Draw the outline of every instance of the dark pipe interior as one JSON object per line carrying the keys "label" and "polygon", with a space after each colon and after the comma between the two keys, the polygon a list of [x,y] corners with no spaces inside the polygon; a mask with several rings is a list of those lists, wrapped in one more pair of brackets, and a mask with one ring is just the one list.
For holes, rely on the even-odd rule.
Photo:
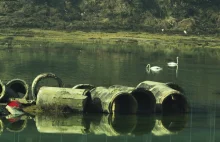
{"label": "dark pipe interior", "polygon": [[137,123],[134,130],[133,129],[132,134],[137,135],[141,135],[139,136],[145,135],[151,133],[155,125],[155,116],[153,115],[136,115],[137,117]]}
{"label": "dark pipe interior", "polygon": [[134,97],[129,94],[121,94],[117,96],[114,100],[111,107],[112,112],[122,114],[132,114],[136,113],[137,109],[137,103]]}
{"label": "dark pipe interior", "polygon": [[170,94],[170,95],[166,97],[162,103],[162,109],[163,113],[183,113],[188,111],[188,104],[186,99],[183,95],[179,94]]}
{"label": "dark pipe interior", "polygon": [[162,116],[162,120],[161,121],[164,127],[170,131],[173,132],[177,132],[183,130],[186,126],[188,122],[188,113],[183,113],[181,114],[174,114]]}
{"label": "dark pipe interior", "polygon": [[113,118],[111,114],[109,121],[110,123],[110,124],[117,133],[122,134],[127,134],[132,132],[136,125],[137,121],[136,115],[116,115],[118,114],[114,115],[114,116]]}
{"label": "dark pipe interior", "polygon": [[[1,83],[0,86],[0,94],[2,93],[3,89]],[[0,96],[0,97],[1,97],[2,96]]]}
{"label": "dark pipe interior", "polygon": [[19,82],[13,82],[15,83],[11,83],[11,84],[7,86],[14,91],[16,93],[17,93],[20,98],[24,97],[27,91],[23,83]]}
{"label": "dark pipe interior", "polygon": [[156,103],[156,100],[154,96],[151,92],[141,88],[134,90],[132,93],[133,96],[136,100],[138,104],[138,108],[137,113],[150,113],[154,112]]}

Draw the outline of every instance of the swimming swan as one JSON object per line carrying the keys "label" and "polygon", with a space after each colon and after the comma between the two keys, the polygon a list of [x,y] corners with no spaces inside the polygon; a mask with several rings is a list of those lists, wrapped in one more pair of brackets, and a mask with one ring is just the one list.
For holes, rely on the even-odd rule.
{"label": "swimming swan", "polygon": [[162,70],[162,68],[158,66],[155,66],[151,67],[149,63],[146,67],[148,72],[150,72],[150,70],[153,72],[158,72]]}
{"label": "swimming swan", "polygon": [[174,67],[178,66],[178,57],[176,57],[176,63],[174,62],[169,62],[166,64],[170,67]]}

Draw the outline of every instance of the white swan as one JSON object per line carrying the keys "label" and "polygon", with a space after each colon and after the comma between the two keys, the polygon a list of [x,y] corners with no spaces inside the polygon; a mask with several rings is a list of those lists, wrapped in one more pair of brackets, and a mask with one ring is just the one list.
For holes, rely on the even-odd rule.
{"label": "white swan", "polygon": [[169,62],[166,64],[170,67],[174,67],[178,66],[178,57],[176,57],[176,62]]}
{"label": "white swan", "polygon": [[161,71],[163,69],[161,67],[157,66],[153,66],[151,67],[149,63],[146,67],[148,73],[150,73],[150,71],[151,71],[156,73]]}

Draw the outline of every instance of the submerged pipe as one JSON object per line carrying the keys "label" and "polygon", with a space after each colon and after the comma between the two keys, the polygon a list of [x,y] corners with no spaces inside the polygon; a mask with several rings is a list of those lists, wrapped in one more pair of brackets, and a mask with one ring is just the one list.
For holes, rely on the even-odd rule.
{"label": "submerged pipe", "polygon": [[83,121],[83,115],[75,114],[51,115],[43,113],[41,114],[39,114],[35,116],[36,125],[38,132],[43,133],[54,133],[71,134],[85,134],[86,132],[85,130],[87,129]]}
{"label": "submerged pipe", "polygon": [[28,90],[29,86],[28,85],[24,80],[20,79],[13,79],[9,81],[8,83],[7,81],[6,88],[7,101],[9,101],[11,99],[24,99],[24,100],[28,99],[29,92]]}
{"label": "submerged pipe", "polygon": [[137,102],[133,96],[129,94],[130,89],[125,90],[115,89],[111,89],[103,87],[97,87],[91,90],[90,91],[91,94],[88,96],[89,102],[86,108],[88,112],[107,113],[118,113],[123,114],[121,113],[133,114],[137,112]]}
{"label": "submerged pipe", "polygon": [[52,73],[44,73],[40,74],[33,80],[31,90],[32,88],[32,96],[35,101],[37,98],[38,92],[41,86],[40,87],[40,82],[43,80],[51,78],[57,81],[58,85],[58,87],[63,87],[63,83],[61,79],[59,77]]}
{"label": "submerged pipe", "polygon": [[131,133],[135,129],[137,121],[136,116],[137,115],[123,115],[113,114],[110,114],[106,115],[101,115],[101,116],[100,120],[95,122],[96,121],[91,121],[90,125],[89,130],[92,134],[99,135],[104,134],[108,136],[112,136],[127,135]]}
{"label": "submerged pipe", "polygon": [[189,114],[187,113],[183,113],[181,114],[172,114],[159,116],[156,120],[155,126],[154,127],[152,131],[153,134],[157,136],[162,136],[166,135],[177,134],[184,129],[187,125],[189,118]]}
{"label": "submerged pipe", "polygon": [[29,117],[25,115],[19,116],[7,115],[9,116],[6,116],[3,120],[5,126],[7,131],[12,132],[20,132],[24,130],[27,126],[28,118]]}
{"label": "submerged pipe", "polygon": [[159,112],[167,113],[180,112],[187,112],[189,111],[187,99],[186,98],[180,91],[173,89],[166,84],[164,83],[149,81],[144,81],[137,85],[137,88],[144,88],[152,92],[156,99],[156,111]]}
{"label": "submerged pipe", "polygon": [[5,86],[1,80],[0,81],[0,102],[5,103],[4,101],[5,95],[6,97],[5,92],[6,92],[5,89],[6,91]]}
{"label": "submerged pipe", "polygon": [[137,122],[135,127],[132,132],[132,134],[137,136],[139,135],[143,135],[151,133],[153,129],[155,126],[155,122],[156,118],[155,115],[137,115]]}
{"label": "submerged pipe", "polygon": [[45,87],[41,87],[38,93],[38,96],[35,104],[44,110],[48,111],[63,112],[70,112],[68,111],[80,112],[84,111],[85,106],[87,102],[87,96],[88,91],[84,89],[77,89],[67,88],[51,87],[47,87],[43,86]]}

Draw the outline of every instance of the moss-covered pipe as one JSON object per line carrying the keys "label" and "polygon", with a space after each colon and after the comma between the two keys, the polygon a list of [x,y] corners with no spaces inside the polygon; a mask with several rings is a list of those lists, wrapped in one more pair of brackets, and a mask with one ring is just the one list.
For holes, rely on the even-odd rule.
{"label": "moss-covered pipe", "polygon": [[5,86],[1,80],[0,81],[0,102],[4,103],[4,99],[6,95],[5,94],[6,91]]}
{"label": "moss-covered pipe", "polygon": [[183,93],[177,90],[171,88],[171,87],[164,83],[149,81],[144,81],[137,85],[137,88],[144,88],[152,92],[156,99],[156,111],[159,112],[167,113],[180,112],[188,112],[189,110],[189,106],[186,98],[183,94]]}
{"label": "moss-covered pipe", "polygon": [[172,114],[159,116],[156,120],[155,126],[154,127],[152,131],[153,134],[157,136],[162,136],[166,135],[177,134],[184,129],[187,125],[189,117],[189,114],[187,113],[183,113],[181,114]]}
{"label": "moss-covered pipe", "polygon": [[56,75],[52,73],[44,73],[40,74],[33,80],[31,90],[32,88],[32,96],[35,101],[37,99],[37,95],[40,88],[41,87],[43,86],[40,86],[40,82],[43,80],[51,78],[55,80],[56,82],[57,80],[58,86],[59,87],[63,87],[63,83],[61,79]]}
{"label": "moss-covered pipe", "polygon": [[100,121],[96,122],[92,121],[90,125],[89,131],[93,134],[99,135],[104,134],[108,136],[113,136],[126,135],[132,133],[132,132],[136,126],[137,121],[136,116],[137,115],[121,115],[113,114],[109,114],[107,115],[102,115]]}
{"label": "moss-covered pipe", "polygon": [[58,112],[69,111],[80,112],[84,111],[85,106],[87,102],[87,96],[88,91],[84,89],[77,89],[67,88],[53,87],[49,87],[43,86],[45,87],[41,87],[38,93],[38,96],[36,101],[36,105],[40,107],[44,110],[47,111],[53,111]]}
{"label": "moss-covered pipe", "polygon": [[156,102],[156,100],[152,92],[150,92],[150,91],[143,88],[138,88],[130,87],[119,85],[114,85],[109,87],[110,92],[115,92],[115,90],[120,91],[118,92],[123,91],[125,90],[135,98],[137,102],[138,107],[137,109],[137,113],[140,114],[147,113],[151,113],[155,112]]}
{"label": "moss-covered pipe", "polygon": [[90,90],[95,88],[95,86],[90,84],[78,84],[74,86],[73,89],[85,89]]}
{"label": "moss-covered pipe", "polygon": [[129,93],[130,91],[130,89],[125,90],[124,88],[123,90],[117,89],[111,89],[103,87],[97,87],[89,91],[91,92],[90,96],[88,96],[89,102],[90,102],[87,107],[87,111],[89,112],[108,113],[120,113],[120,114],[124,113],[129,114],[133,114],[137,112],[137,102],[135,98]]}
{"label": "moss-covered pipe", "polygon": [[41,133],[55,133],[72,134],[85,134],[86,132],[85,130],[87,129],[83,121],[83,115],[75,114],[70,114],[54,115],[43,113],[42,114],[38,114],[35,118],[37,130]]}
{"label": "moss-covered pipe", "polygon": [[29,89],[28,91],[29,87],[28,85],[24,80],[20,79],[14,79],[10,80],[8,83],[7,81],[6,88],[6,94],[8,99],[26,99],[24,100],[28,99],[29,95],[28,97],[29,93]]}

